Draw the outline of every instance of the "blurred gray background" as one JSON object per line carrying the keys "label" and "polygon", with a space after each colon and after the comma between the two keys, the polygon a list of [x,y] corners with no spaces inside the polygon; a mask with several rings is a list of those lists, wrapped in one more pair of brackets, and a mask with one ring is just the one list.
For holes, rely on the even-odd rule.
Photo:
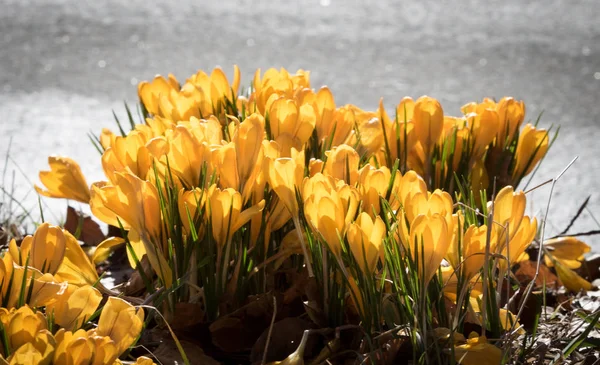
{"label": "blurred gray background", "polygon": [[[66,154],[79,162],[89,182],[102,179],[99,156],[86,137],[88,130],[97,133],[104,127],[115,128],[110,110],[124,117],[123,101],[136,102],[136,83],[172,71],[181,81],[199,69],[210,70],[219,64],[231,77],[233,63],[242,67],[242,84],[249,85],[255,68],[283,67],[293,71],[299,68],[311,70],[312,86],[328,85],[333,91],[338,105],[352,103],[373,111],[382,95],[387,107],[391,109],[404,96],[432,95],[440,100],[447,114],[457,115],[462,104],[488,96],[498,98],[507,95],[526,100],[528,119],[534,120],[543,111],[542,125],[562,125],[558,141],[534,179],[534,184],[556,176],[576,155],[580,158],[557,184],[549,218],[549,234],[561,232],[586,196],[593,195],[589,206],[571,232],[598,229],[594,216],[600,218],[600,163],[598,143],[600,136],[600,5],[597,0],[487,1],[370,1],[338,0],[285,1],[180,1],[169,3],[136,0],[130,1],[0,0],[0,157],[3,162],[12,139],[5,189],[9,188],[10,174],[14,170],[17,186],[13,196],[27,207],[36,209],[37,199],[30,185],[37,180],[38,171],[47,167],[47,154]],[[542,215],[550,189],[546,186],[531,194],[529,213]],[[46,199],[53,221],[64,217],[65,202]],[[586,240],[599,250],[600,238],[592,237]]]}

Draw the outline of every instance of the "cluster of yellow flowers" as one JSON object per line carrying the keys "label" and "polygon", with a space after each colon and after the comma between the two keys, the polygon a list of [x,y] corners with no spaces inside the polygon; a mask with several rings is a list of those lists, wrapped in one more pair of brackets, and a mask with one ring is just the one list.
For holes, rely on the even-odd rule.
{"label": "cluster of yellow flowers", "polygon": [[[132,345],[141,332],[143,320],[143,312],[135,309],[128,303],[115,297],[110,297],[102,310],[97,327],[86,331],[85,329],[71,330],[66,329],[78,327],[62,327],[53,334],[48,326],[49,320],[41,311],[37,311],[26,304],[18,309],[13,308],[9,311],[3,307],[0,311],[0,317],[6,336],[6,341],[0,357],[0,363],[9,364],[54,364],[105,365],[122,364],[117,358]],[[89,293],[77,292],[69,297],[69,303],[65,303],[58,298],[53,301],[59,306],[68,306],[67,310],[61,308],[60,312],[56,312],[56,306],[52,310],[47,307],[47,313],[56,313],[62,315],[61,320],[65,321],[65,316],[73,316],[79,311],[92,315],[87,310],[97,306],[101,298],[85,298]],[[140,356],[135,363],[141,365],[150,365],[155,364],[148,358]],[[91,300],[97,299],[95,305],[85,302]],[[80,314],[81,319],[85,318]]]}
{"label": "cluster of yellow flowers", "polygon": [[[125,242],[133,267],[145,256],[159,280],[156,285],[170,289],[177,284],[177,300],[203,301],[211,320],[224,312],[242,286],[247,294],[250,280],[260,280],[257,270],[277,269],[294,253],[301,256],[310,276],[316,276],[323,286],[323,308],[329,296],[346,297],[331,292],[339,278],[334,270],[347,279],[348,289],[362,316],[370,294],[364,293],[363,277],[405,275],[406,270],[387,270],[396,257],[409,258],[424,288],[442,270],[445,296],[457,301],[457,282],[469,283],[473,299],[482,296],[482,268],[486,267],[486,247],[492,253],[501,276],[526,256],[525,250],[535,237],[538,222],[525,215],[525,194],[512,188],[534,169],[551,145],[548,131],[524,123],[525,109],[523,102],[508,98],[465,104],[460,117],[445,116],[439,101],[427,96],[401,99],[391,119],[381,102],[376,112],[365,111],[353,105],[337,106],[328,87],[313,91],[306,70],[291,74],[284,70],[257,71],[249,90],[240,92],[240,73],[236,66],[232,84],[218,67],[209,76],[200,70],[182,85],[171,75],[138,84],[144,122],[119,136],[105,128],[98,139],[106,181],[88,185],[77,164],[67,157],[49,157],[50,171],[39,173],[46,190],[36,187],[40,194],[89,203],[93,214],[102,221],[128,232],[124,239],[108,239],[96,249],[101,253]],[[81,279],[81,273],[64,272],[57,258],[74,254],[58,244],[58,235],[45,239],[44,250],[36,254],[35,240],[10,249],[11,260],[22,265],[23,258],[30,257],[32,266],[56,277]],[[497,191],[494,201],[469,207],[482,211],[483,218],[453,201],[452,193],[462,202],[487,190],[493,177]],[[75,328],[82,318],[61,319],[60,325]],[[33,282],[49,282],[41,272]],[[34,299],[44,294],[34,289]],[[77,296],[91,297],[88,291]],[[265,289],[267,283],[253,285]],[[78,291],[64,291],[72,296]],[[472,306],[478,311],[477,299]]]}
{"label": "cluster of yellow flowers", "polygon": [[[99,280],[95,268],[74,237],[68,232],[59,227],[45,223],[40,225],[33,236],[26,236],[18,247],[14,239],[9,243],[9,248],[0,261],[0,275],[1,299],[0,316],[3,344],[0,348],[0,363],[17,364],[119,364],[118,358],[135,342],[142,330],[144,313],[122,299],[110,296],[100,311],[98,326],[85,331],[83,327],[90,327],[89,321],[94,317],[102,301],[102,294],[95,287]],[[153,361],[141,357],[137,363],[151,365]]]}

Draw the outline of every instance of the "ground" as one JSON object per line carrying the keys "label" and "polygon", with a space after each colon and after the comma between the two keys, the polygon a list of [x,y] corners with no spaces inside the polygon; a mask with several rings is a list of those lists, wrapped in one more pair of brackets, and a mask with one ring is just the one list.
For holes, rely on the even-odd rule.
{"label": "ground", "polygon": [[[457,115],[462,104],[488,96],[512,95],[527,102],[528,117],[533,120],[543,111],[542,125],[561,124],[561,135],[531,185],[555,176],[578,154],[579,160],[558,183],[550,217],[550,233],[561,231],[584,199],[591,193],[590,211],[600,218],[600,199],[597,194],[600,163],[596,142],[600,137],[600,22],[600,8],[595,1],[544,0],[525,3],[517,0],[485,2],[469,1],[342,1],[330,0],[294,2],[284,1],[180,1],[167,5],[150,1],[0,0],[0,156],[2,160],[12,139],[10,171],[17,166],[34,182],[38,171],[46,167],[46,156],[53,153],[69,155],[81,164],[89,182],[102,179],[98,156],[86,136],[87,131],[99,132],[102,127],[113,127],[111,108],[123,116],[122,100],[136,101],[136,83],[170,71],[183,80],[198,69],[209,70],[220,64],[231,76],[232,64],[241,65],[244,85],[248,85],[256,68],[282,67],[310,69],[313,86],[328,85],[333,90],[337,104],[354,103],[366,109],[375,109],[382,95],[389,110],[404,96],[432,95],[441,101],[447,113]],[[29,182],[18,171],[16,198],[31,208],[38,204]],[[538,190],[531,203],[532,213],[542,213],[550,187]],[[587,211],[573,229],[577,231],[598,228]],[[57,220],[64,214],[64,203],[48,202]],[[600,240],[591,238],[587,241],[598,251]]]}

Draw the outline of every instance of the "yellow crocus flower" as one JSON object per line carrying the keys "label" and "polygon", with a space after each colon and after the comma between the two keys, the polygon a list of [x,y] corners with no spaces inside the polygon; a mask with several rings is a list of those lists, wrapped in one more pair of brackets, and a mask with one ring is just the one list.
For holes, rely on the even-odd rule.
{"label": "yellow crocus flower", "polygon": [[537,129],[531,124],[527,124],[520,132],[515,155],[515,163],[512,175],[514,179],[519,179],[529,174],[534,169],[537,164],[545,155],[549,149],[550,139],[549,133],[544,129]]}
{"label": "yellow crocus flower", "polygon": [[139,335],[142,329],[144,321],[144,313],[142,309],[136,308],[124,300],[116,297],[109,297],[107,302],[103,308],[98,321],[98,327],[93,331],[94,335],[101,336],[108,336],[114,341],[116,348],[116,353],[120,355],[133,344]]}
{"label": "yellow crocus flower", "polygon": [[26,343],[13,352],[6,363],[12,365],[26,364],[30,365],[49,365],[52,363],[54,352],[56,345],[54,338],[48,330],[40,330],[36,335],[32,342]]}
{"label": "yellow crocus flower", "polygon": [[427,157],[430,153],[434,144],[438,141],[443,132],[444,118],[443,110],[441,104],[435,99],[428,96],[421,96],[415,103],[413,113],[413,120],[415,127],[416,136],[422,145]]}
{"label": "yellow crocus flower", "polygon": [[179,178],[188,189],[199,187],[204,183],[200,180],[201,176],[201,172],[205,167],[208,178],[213,173],[212,152],[206,140],[199,138],[200,137],[197,133],[193,133],[192,129],[182,125],[178,125],[173,132],[168,144],[169,146],[167,154],[163,156],[159,159],[165,167],[168,165],[175,176]]}
{"label": "yellow crocus flower", "polygon": [[333,148],[329,151],[326,152],[327,160],[325,163],[324,173],[337,179],[345,181],[348,185],[353,185],[357,182],[359,175],[358,171],[359,167],[360,157],[357,151],[349,145],[343,144]]}
{"label": "yellow crocus flower", "polygon": [[429,215],[422,214],[417,216],[410,224],[410,237],[407,245],[413,259],[418,265],[420,279],[424,280],[425,287],[435,274],[447,252],[451,242],[450,238],[451,234],[448,227],[446,220],[441,214],[437,214]]}
{"label": "yellow crocus flower", "polygon": [[315,108],[311,105],[306,104],[302,105],[298,105],[295,100],[287,99],[282,97],[275,100],[269,105],[269,123],[271,138],[278,142],[282,138],[290,138],[294,141],[292,146],[298,150],[301,150],[312,134],[316,124],[316,115]]}
{"label": "yellow crocus flower", "polygon": [[8,340],[8,344],[9,348],[15,350],[27,343],[32,343],[39,331],[47,329],[47,322],[45,316],[39,311],[35,312],[28,306],[26,305],[21,307],[13,312],[9,313],[10,318],[8,320],[5,326],[5,330]]}
{"label": "yellow crocus flower", "polygon": [[209,208],[212,224],[212,233],[220,248],[224,247],[234,233],[250,220],[253,216],[261,212],[266,202],[262,199],[259,203],[243,211],[242,210],[242,198],[240,193],[230,188],[225,189],[213,188],[208,196]]}
{"label": "yellow crocus flower", "polygon": [[525,117],[525,106],[523,101],[518,101],[511,97],[504,97],[497,103],[496,108],[499,118],[499,124],[497,138],[497,144],[500,146],[504,146],[511,143]]}
{"label": "yellow crocus flower", "polygon": [[[376,168],[371,165],[367,164],[359,171],[358,185],[358,189],[360,193],[362,202],[362,210],[373,217],[380,213],[380,197],[386,198],[386,196],[391,177],[391,172],[387,167],[383,166],[379,168]],[[395,178],[399,179],[399,175]],[[399,181],[395,181],[398,185]]]}
{"label": "yellow crocus flower", "polygon": [[341,245],[340,238],[344,236],[347,227],[353,219],[357,211],[359,200],[359,194],[356,189],[340,181],[338,186],[332,177],[329,178],[319,173],[310,178],[305,178],[303,185],[302,192],[304,203],[304,213],[307,220],[315,232],[321,236],[324,241],[339,260],[341,257]]}
{"label": "yellow crocus flower", "polygon": [[524,216],[526,202],[526,198],[523,191],[515,192],[512,186],[506,186],[499,191],[496,196],[493,203],[489,201],[487,206],[488,212],[492,212],[492,203],[493,205],[493,223],[490,224],[499,245],[506,245],[508,235],[509,242],[517,231]]}
{"label": "yellow crocus flower", "polygon": [[136,232],[143,244],[150,263],[154,270],[166,286],[170,287],[172,283],[172,274],[166,260],[165,249],[163,244],[161,212],[159,202],[159,196],[156,187],[149,182],[145,181],[130,173],[115,173],[115,185],[93,186],[92,197],[90,204],[93,214],[98,218],[108,224],[118,226],[120,221],[126,229]]}
{"label": "yellow crocus flower", "polygon": [[67,330],[74,330],[81,327],[85,320],[89,319],[98,307],[103,297],[98,290],[89,285],[85,285],[81,287],[77,287],[73,285],[68,285],[65,291],[59,294],[50,302],[46,305],[46,313],[53,315],[55,323]]}
{"label": "yellow crocus flower", "polygon": [[105,175],[111,182],[115,180],[115,174],[118,172],[129,172],[145,180],[152,168],[152,156],[146,145],[148,141],[145,135],[136,130],[129,132],[128,136],[117,136],[111,146],[105,150],[101,158],[102,165]]}
{"label": "yellow crocus flower", "polygon": [[292,216],[297,216],[299,209],[295,191],[301,187],[304,175],[304,151],[296,154],[296,158],[287,158],[267,159],[268,163],[265,167],[265,171],[269,184]]}
{"label": "yellow crocus flower", "polygon": [[60,227],[51,225],[47,223],[43,223],[36,230],[33,236],[30,252],[31,256],[29,265],[45,273],[55,274],[62,262],[65,254],[66,246],[66,240],[63,231]]}
{"label": "yellow crocus flower", "polygon": [[168,95],[171,90],[179,90],[179,84],[175,77],[170,73],[167,78],[157,75],[151,82],[143,81],[138,84],[138,95],[145,108],[151,115],[159,115],[159,97],[162,95]]}
{"label": "yellow crocus flower", "polygon": [[386,229],[385,224],[382,219],[378,216],[374,219],[367,213],[361,212],[355,222],[349,225],[347,232],[347,237],[351,252],[364,275],[371,275],[375,270],[378,258],[383,257],[383,239],[386,233]]}
{"label": "yellow crocus flower", "polygon": [[262,164],[264,153],[263,145],[264,135],[264,118],[257,114],[252,114],[237,126],[233,135],[232,141],[216,151],[216,164],[220,178],[219,185],[223,188],[233,188],[241,192],[245,203],[248,199],[253,189],[253,183],[262,168]]}
{"label": "yellow crocus flower", "polygon": [[85,252],[84,252],[76,238],[66,230],[62,230],[66,241],[65,253],[62,262],[54,276],[58,281],[66,281],[77,286],[88,285],[102,285],[98,283],[99,279],[96,269]]}
{"label": "yellow crocus flower", "polygon": [[50,171],[40,171],[39,176],[40,180],[47,190],[44,190],[36,185],[34,186],[38,194],[48,197],[70,199],[75,200],[87,204],[90,199],[90,191],[89,186],[84,177],[78,164],[73,160],[67,157],[55,156],[48,156],[48,162],[50,166]]}

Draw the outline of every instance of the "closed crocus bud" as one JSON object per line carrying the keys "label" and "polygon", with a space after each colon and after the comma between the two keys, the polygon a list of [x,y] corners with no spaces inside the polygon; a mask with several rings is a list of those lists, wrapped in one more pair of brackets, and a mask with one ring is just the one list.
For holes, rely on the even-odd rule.
{"label": "closed crocus bud", "polygon": [[375,168],[371,165],[365,165],[360,171],[358,188],[363,202],[362,209],[364,211],[373,217],[379,214],[380,210],[380,197],[386,198],[386,194],[390,183],[391,173],[387,167]]}
{"label": "closed crocus bud", "polygon": [[38,194],[49,197],[56,198],[72,199],[86,204],[90,201],[90,191],[89,186],[84,177],[78,164],[73,160],[69,158],[60,156],[48,156],[48,162],[50,166],[50,171],[40,171],[39,176],[40,180],[47,190],[44,190],[36,185],[35,188]]}
{"label": "closed crocus bud", "polygon": [[386,233],[386,228],[382,219],[378,216],[373,220],[369,215],[364,212],[358,215],[358,219],[348,227],[347,236],[348,241],[351,251],[363,274],[368,275],[372,274],[376,267],[377,259],[382,256],[383,250],[383,239]]}
{"label": "closed crocus bud", "polygon": [[536,129],[532,124],[527,124],[520,133],[515,154],[516,159],[512,175],[514,179],[520,179],[529,174],[546,154],[549,148],[550,140],[549,132],[544,129]]}
{"label": "closed crocus bud", "polygon": [[442,106],[436,99],[426,96],[422,96],[415,102],[413,119],[415,126],[416,135],[427,154],[438,140],[442,134],[444,122],[444,116]]}
{"label": "closed crocus bud", "polygon": [[317,119],[315,128],[317,133],[318,138],[321,143],[327,139],[331,132],[334,124],[334,120],[333,116],[336,108],[333,94],[328,87],[324,86],[316,93],[313,101],[312,101],[315,106]]}
{"label": "closed crocus bud", "polygon": [[10,349],[15,350],[27,343],[33,342],[38,332],[47,329],[46,317],[39,311],[35,312],[28,306],[23,306],[11,314],[10,321],[5,329],[9,344]]}
{"label": "closed crocus bud", "polygon": [[316,124],[316,113],[313,106],[307,104],[298,106],[294,100],[283,98],[278,98],[271,103],[269,107],[269,123],[271,138],[277,140],[280,135],[287,135],[293,138],[297,141],[294,147],[300,151],[311,136]]}
{"label": "closed crocus bud", "polygon": [[358,172],[360,157],[356,150],[350,146],[344,144],[333,148],[333,149],[327,152],[327,160],[325,163],[324,173],[337,179],[345,181],[347,184],[354,185],[358,179]]}
{"label": "closed crocus bud", "polygon": [[[493,223],[492,228],[499,247],[506,246],[507,236],[509,241],[517,231],[524,216],[526,202],[526,198],[523,191],[515,192],[512,186],[506,186],[498,192],[493,203]],[[488,202],[488,212],[492,212],[492,202]]]}
{"label": "closed crocus bud", "polygon": [[99,318],[98,325],[95,331],[95,335],[103,337],[107,336],[114,341],[116,348],[116,353],[120,355],[133,344],[141,332],[144,321],[144,313],[142,309],[136,308],[124,300],[116,297],[109,297],[107,302],[103,308]]}
{"label": "closed crocus bud", "polygon": [[242,198],[240,193],[231,188],[223,189],[215,188],[211,190],[208,199],[211,219],[212,221],[212,233],[214,238],[217,242],[218,246],[222,248],[233,235],[238,230],[245,224],[255,215],[261,212],[266,202],[262,200],[257,204],[243,211],[242,210]]}
{"label": "closed crocus bud", "polygon": [[42,272],[47,273],[55,274],[63,259],[66,247],[66,240],[63,231],[60,227],[51,225],[47,223],[44,223],[38,227],[33,237],[31,249],[31,253],[30,266],[34,267]]}
{"label": "closed crocus bud", "polygon": [[62,293],[56,296],[46,307],[46,313],[53,315],[56,324],[68,330],[74,330],[82,326],[85,320],[89,319],[98,307],[103,297],[98,290],[88,285],[80,287],[69,285],[67,289]]}
{"label": "closed crocus bud", "polygon": [[112,146],[116,138],[116,135],[110,130],[106,128],[103,128],[99,137],[100,145],[102,146],[103,150],[105,150]]}
{"label": "closed crocus bud", "polygon": [[417,263],[419,271],[419,278],[424,281],[425,288],[436,272],[445,256],[451,243],[451,233],[448,228],[445,218],[439,214],[433,215],[418,215],[410,225],[410,239],[408,246],[413,260]]}
{"label": "closed crocus bud", "polygon": [[505,143],[510,143],[516,134],[525,117],[525,106],[523,101],[518,101],[511,97],[503,97],[498,103],[496,107],[499,117],[498,142],[500,146],[505,146]]}
{"label": "closed crocus bud", "polygon": [[390,119],[383,105],[383,99],[380,99],[378,114],[383,120],[383,124],[386,132],[387,143],[386,150],[389,149],[389,162],[394,162],[397,158],[404,164],[407,158],[406,154],[413,149],[417,141],[414,129],[413,115],[414,107],[414,100],[409,97],[404,97],[396,107],[396,115],[394,120]]}
{"label": "closed crocus bud", "polygon": [[495,138],[500,124],[497,111],[493,109],[484,109],[480,114],[471,114],[467,117],[473,140],[473,158],[477,159],[484,153],[485,149]]}
{"label": "closed crocus bud", "polygon": [[406,173],[401,179],[398,194],[401,204],[406,207],[410,202],[415,194],[419,193],[423,194],[427,194],[427,187],[425,181],[415,172],[411,170]]}
{"label": "closed crocus bud", "polygon": [[288,210],[292,216],[296,217],[299,210],[296,195],[296,190],[300,188],[304,175],[304,152],[300,152],[295,159],[289,158],[268,159],[268,164],[265,173],[268,179],[269,184]]}
{"label": "closed crocus bud", "polygon": [[410,97],[404,97],[399,103],[396,108],[396,114],[399,121],[403,123],[413,120],[414,116],[415,105],[415,101]]}

